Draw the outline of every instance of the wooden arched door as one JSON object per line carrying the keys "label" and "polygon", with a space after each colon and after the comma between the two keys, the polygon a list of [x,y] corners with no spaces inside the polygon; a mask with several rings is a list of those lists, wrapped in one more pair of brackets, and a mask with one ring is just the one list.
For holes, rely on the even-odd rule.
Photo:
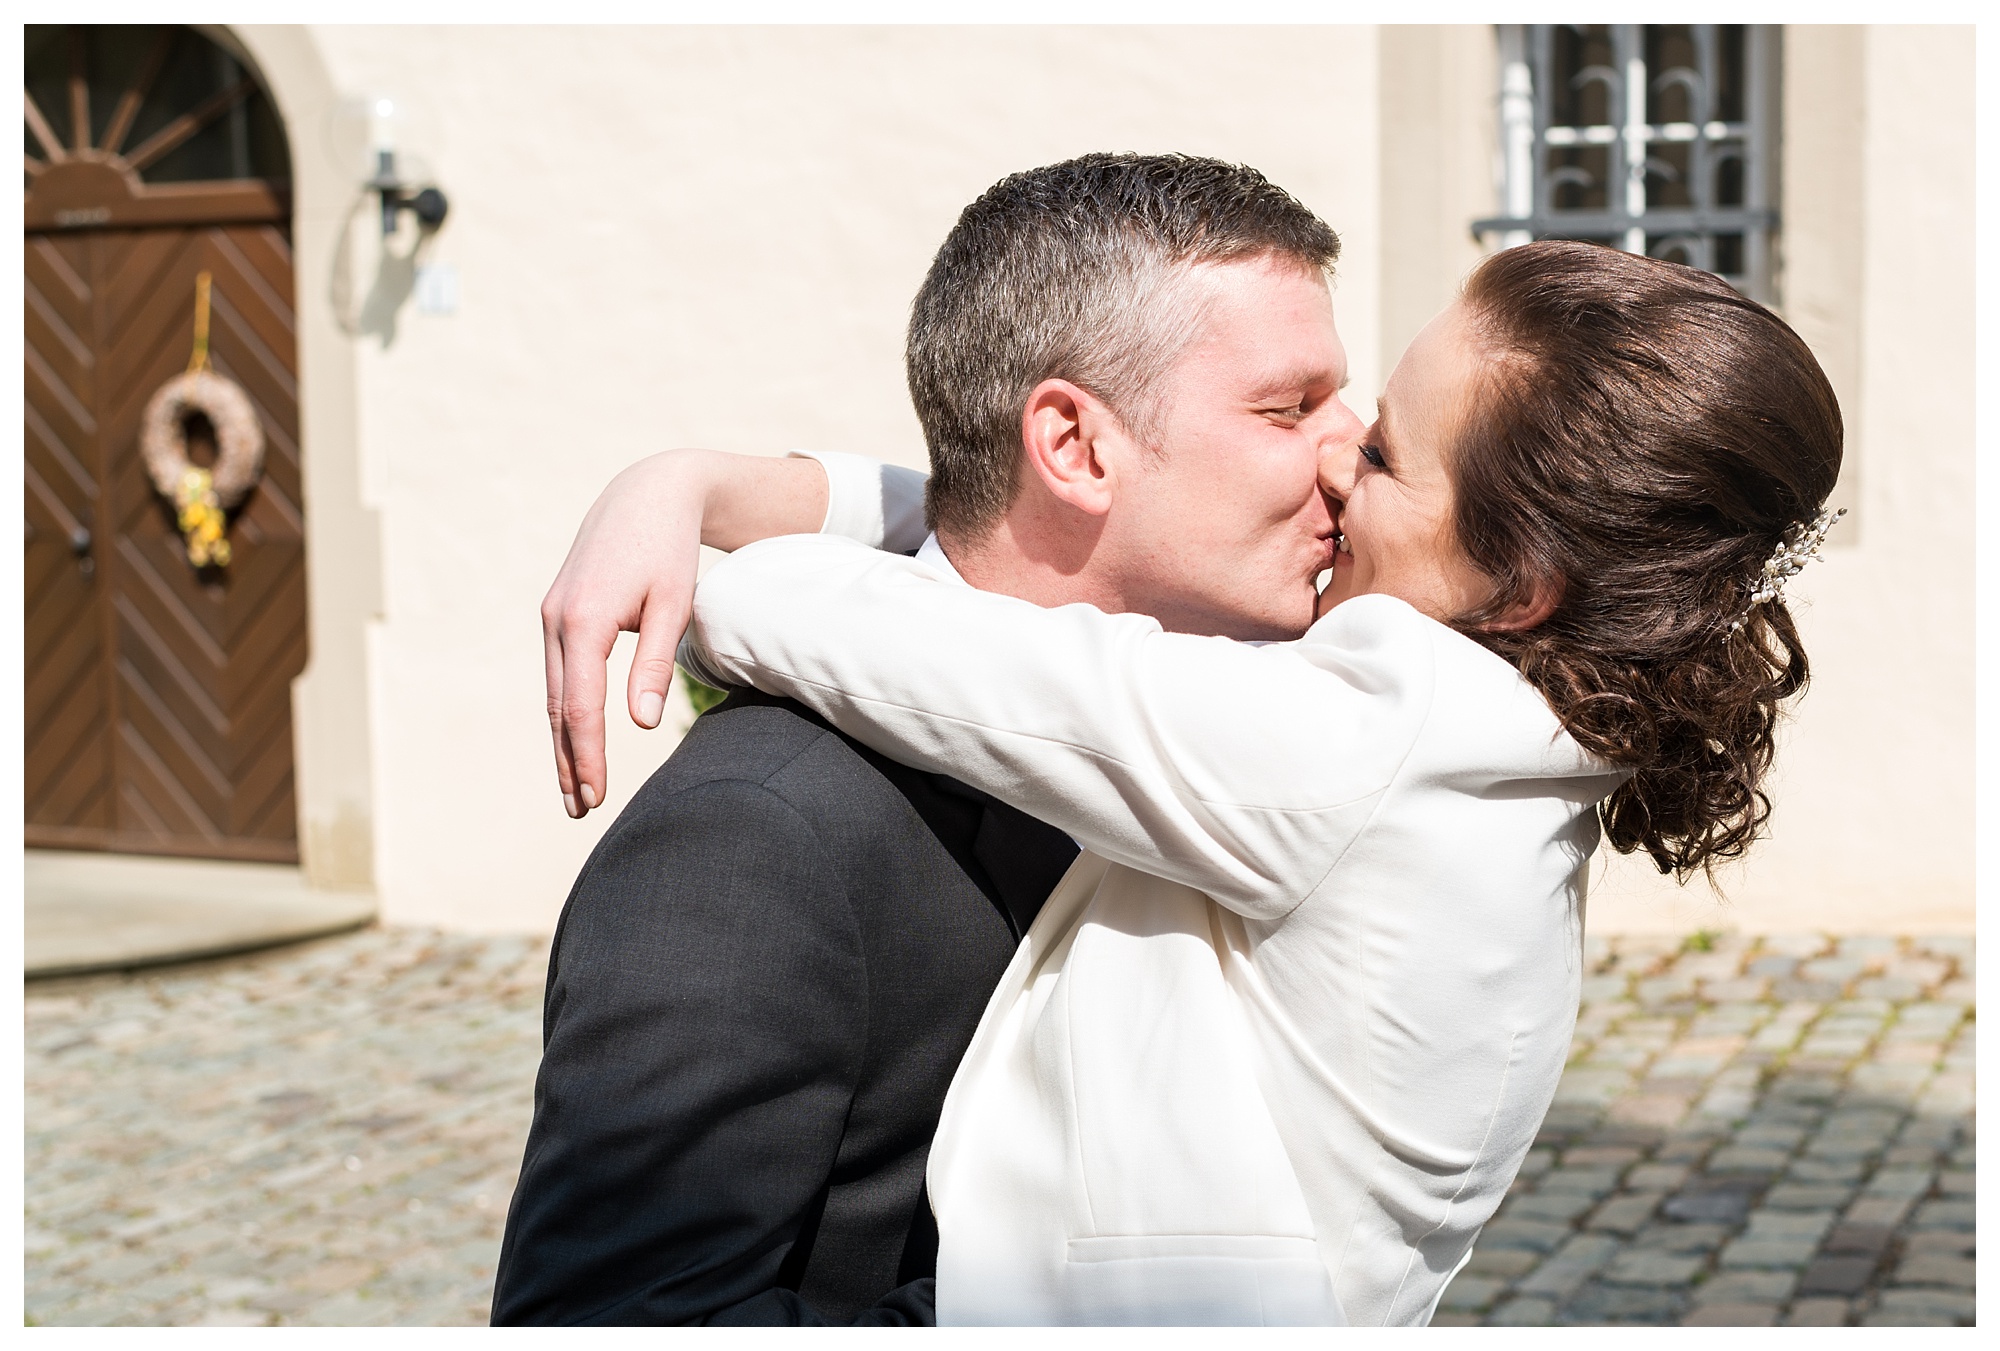
{"label": "wooden arched door", "polygon": [[[272,103],[226,39],[178,26],[28,25],[25,32],[26,133],[25,264],[25,833],[28,846],[297,861],[290,684],[305,664],[307,639],[287,145]],[[138,453],[139,417],[154,390],[189,364],[198,274],[212,276],[211,367],[246,390],[266,434],[263,477],[228,523],[233,556],[227,568],[191,567],[170,505],[156,493]],[[212,460],[214,443],[199,420],[189,429],[193,459]]]}

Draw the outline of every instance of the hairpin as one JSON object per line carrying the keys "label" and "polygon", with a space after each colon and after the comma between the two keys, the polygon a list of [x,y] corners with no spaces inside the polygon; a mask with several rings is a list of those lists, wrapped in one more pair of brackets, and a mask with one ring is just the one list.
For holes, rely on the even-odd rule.
{"label": "hairpin", "polygon": [[1730,627],[1731,634],[1743,628],[1751,612],[1759,605],[1780,597],[1788,580],[1801,571],[1807,563],[1820,557],[1819,550],[1831,526],[1846,513],[1846,508],[1823,510],[1809,522],[1799,523],[1787,528],[1772,555],[1767,559],[1744,611]]}

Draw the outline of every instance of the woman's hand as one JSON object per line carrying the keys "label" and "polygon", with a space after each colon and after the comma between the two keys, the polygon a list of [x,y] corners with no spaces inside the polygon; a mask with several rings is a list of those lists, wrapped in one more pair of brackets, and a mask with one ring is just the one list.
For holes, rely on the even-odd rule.
{"label": "woman's hand", "polygon": [[578,819],[606,799],[604,713],[608,660],[619,631],[636,631],[639,636],[628,682],[628,710],[635,724],[648,729],[658,726],[673,678],[675,649],[688,624],[702,543],[727,551],[772,535],[816,531],[826,515],[827,489],[824,473],[813,459],[734,455],[700,450],[671,450],[637,462],[615,477],[588,512],[541,609],[546,665],[547,701],[560,787],[568,815]]}

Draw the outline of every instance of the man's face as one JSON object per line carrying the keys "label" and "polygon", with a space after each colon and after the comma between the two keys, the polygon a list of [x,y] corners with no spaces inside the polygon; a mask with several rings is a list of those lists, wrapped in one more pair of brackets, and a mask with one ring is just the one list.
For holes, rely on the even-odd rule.
{"label": "man's face", "polygon": [[1124,480],[1103,543],[1113,545],[1126,608],[1155,616],[1170,630],[1253,639],[1284,639],[1299,636],[1315,618],[1315,578],[1333,564],[1335,519],[1316,477],[1322,455],[1359,437],[1363,426],[1339,395],[1348,377],[1346,356],[1336,331],[1328,288],[1319,274],[1285,260],[1264,258],[1197,267],[1193,283],[1207,292],[1202,329],[1160,383],[1155,441],[1141,471]]}

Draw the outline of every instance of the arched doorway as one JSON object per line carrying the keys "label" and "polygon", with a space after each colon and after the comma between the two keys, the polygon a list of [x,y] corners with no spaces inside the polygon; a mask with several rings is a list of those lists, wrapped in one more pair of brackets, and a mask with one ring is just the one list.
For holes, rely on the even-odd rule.
{"label": "arched doorway", "polygon": [[[298,860],[290,690],[307,657],[288,153],[283,129],[267,92],[235,52],[190,27],[30,25],[25,28],[26,137],[25,256],[25,839],[29,846],[288,862]],[[229,520],[233,557],[226,568],[191,566],[170,505],[156,493],[138,454],[139,417],[153,391],[189,364],[198,275],[211,275],[211,367],[244,388],[262,424],[266,446],[262,479]],[[189,434],[197,463],[214,453],[199,424]]]}

